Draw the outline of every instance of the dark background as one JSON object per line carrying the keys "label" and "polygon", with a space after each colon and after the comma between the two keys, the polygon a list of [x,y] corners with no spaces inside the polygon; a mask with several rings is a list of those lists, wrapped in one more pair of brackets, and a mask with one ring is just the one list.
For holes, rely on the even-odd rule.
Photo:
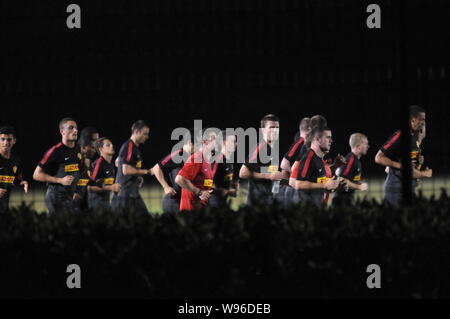
{"label": "dark background", "polygon": [[[445,1],[363,1],[359,0],[331,1],[257,0],[63,1],[9,1],[1,4],[2,36],[1,106],[0,123],[14,125],[18,131],[18,143],[15,150],[24,160],[25,173],[30,178],[35,166],[47,149],[59,141],[57,123],[60,118],[70,116],[76,119],[80,129],[88,125],[96,126],[102,135],[110,136],[117,148],[129,137],[131,122],[142,118],[151,126],[151,137],[143,148],[144,166],[152,165],[171,150],[170,132],[178,126],[193,127],[193,119],[202,119],[206,125],[222,128],[259,126],[259,118],[268,113],[274,113],[281,117],[281,143],[283,153],[291,142],[302,117],[320,113],[327,117],[335,138],[332,153],[348,153],[348,134],[358,131],[368,134],[372,148],[363,163],[368,175],[383,175],[383,169],[373,162],[373,157],[381,144],[400,126],[401,62],[406,64],[407,93],[405,97],[408,104],[419,104],[427,109],[428,122],[424,153],[435,174],[448,174],[448,79],[449,73],[447,24],[449,11]],[[366,25],[366,7],[370,2],[381,5],[382,28],[369,30]],[[81,29],[68,29],[66,25],[66,6],[74,2],[81,6]],[[404,14],[404,34],[400,33],[399,8]],[[406,50],[400,50],[402,42]]]}

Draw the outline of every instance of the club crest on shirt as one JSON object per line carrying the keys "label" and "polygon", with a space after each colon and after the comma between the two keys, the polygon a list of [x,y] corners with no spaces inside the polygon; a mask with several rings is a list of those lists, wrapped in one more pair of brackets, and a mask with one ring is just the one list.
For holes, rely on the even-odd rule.
{"label": "club crest on shirt", "polygon": [[77,156],[81,161],[82,158],[82,154],[80,153],[78,153]]}
{"label": "club crest on shirt", "polygon": [[15,174],[17,171],[18,167],[17,166],[13,166],[13,173]]}

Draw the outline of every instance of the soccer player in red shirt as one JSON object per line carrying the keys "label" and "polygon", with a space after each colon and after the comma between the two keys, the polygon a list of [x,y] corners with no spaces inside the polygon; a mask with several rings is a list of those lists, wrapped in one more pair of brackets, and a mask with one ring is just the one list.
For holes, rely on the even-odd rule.
{"label": "soccer player in red shirt", "polygon": [[216,141],[217,135],[214,131],[207,134],[203,134],[202,141],[202,146],[200,150],[191,155],[182,168],[174,180],[182,189],[180,205],[179,211],[199,209],[206,206],[213,189],[213,179],[219,163],[213,163],[212,153],[216,148],[217,143]]}

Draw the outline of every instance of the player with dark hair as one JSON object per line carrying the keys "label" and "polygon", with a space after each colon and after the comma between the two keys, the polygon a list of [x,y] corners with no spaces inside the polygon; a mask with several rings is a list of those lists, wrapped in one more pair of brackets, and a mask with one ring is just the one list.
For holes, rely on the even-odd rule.
{"label": "player with dark hair", "polygon": [[141,120],[139,120],[132,124],[131,131],[132,135],[127,141],[123,143],[119,151],[117,162],[118,162],[118,166],[116,178],[116,182],[121,185],[121,191],[117,194],[114,193],[111,203],[112,209],[116,211],[127,211],[134,210],[147,212],[147,207],[139,192],[139,188],[142,183],[143,176],[148,175],[152,175],[152,169],[142,169],[142,163],[143,159],[140,151],[139,146],[145,143],[149,137],[149,126]]}
{"label": "player with dark hair", "polygon": [[328,198],[328,192],[336,190],[341,182],[341,178],[333,178],[331,169],[324,160],[324,156],[330,151],[332,140],[331,130],[326,127],[317,127],[311,132],[312,140],[311,147],[304,157],[301,158],[299,165],[295,166],[291,174],[291,177],[289,182],[290,186],[297,190],[300,202],[305,203],[309,202],[314,204],[319,207],[326,203]]}
{"label": "player with dark hair", "polygon": [[[283,180],[287,180],[288,182],[292,170],[292,166],[298,158],[303,147],[305,142],[306,137],[310,134],[311,129],[310,124],[310,118],[305,117],[301,120],[299,124],[299,133],[298,137],[289,148],[289,149],[285,154],[282,160],[281,165],[282,172],[283,176]],[[289,205],[291,203],[294,196],[294,189],[287,184],[280,185],[280,193],[284,193],[284,198],[283,200],[285,205]]]}
{"label": "player with dark hair", "polygon": [[247,204],[251,206],[258,204],[267,205],[273,203],[278,190],[277,187],[284,176],[279,170],[278,163],[274,162],[278,154],[274,154],[274,148],[279,138],[279,130],[280,126],[278,117],[272,114],[264,116],[261,120],[261,127],[263,140],[258,144],[250,154],[246,161],[241,167],[239,174],[239,178],[248,180],[248,191]]}
{"label": "player with dark hair", "polygon": [[213,180],[213,187],[214,189],[209,200],[209,205],[212,207],[229,207],[229,197],[236,197],[238,185],[237,179],[234,174],[233,153],[236,151],[237,141],[236,135],[230,133],[223,129],[221,136],[222,137],[221,144],[221,151],[216,158],[216,162],[219,164]]}
{"label": "player with dark hair", "polygon": [[19,157],[12,155],[11,151],[16,142],[16,133],[14,128],[10,126],[5,126],[0,128],[0,213],[5,212],[9,210],[9,203],[11,190],[14,185],[23,187],[26,194],[28,191],[28,181],[23,180]]}
{"label": "player with dark hair", "polygon": [[[398,129],[382,146],[376,155],[375,162],[380,165],[387,167],[387,177],[384,186],[384,198],[387,203],[395,207],[399,206],[402,198],[401,149],[400,141],[402,132]],[[418,106],[410,106],[410,133],[408,137],[411,141],[411,152],[410,156],[413,163],[412,167],[413,171],[413,178],[416,179],[432,177],[432,170],[430,169],[420,170],[417,165],[421,154],[421,151],[419,143],[419,134],[425,128],[426,118],[426,113],[424,109]],[[413,189],[417,186],[417,181],[413,179]]]}
{"label": "player with dark hair", "polygon": [[99,157],[92,165],[90,175],[91,184],[88,188],[88,205],[90,209],[110,209],[110,196],[111,192],[116,194],[120,192],[121,188],[121,184],[115,183],[116,169],[112,160],[113,156],[115,152],[114,147],[110,139],[105,137],[101,137],[95,143],[95,147]]}
{"label": "player with dark hair", "polygon": [[213,159],[212,152],[216,149],[217,141],[216,142],[217,134],[211,130],[209,133],[204,133],[202,137],[202,146],[199,151],[196,152],[190,156],[174,180],[182,189],[180,205],[179,211],[199,209],[207,206],[213,187],[213,179],[219,163],[213,163]]}
{"label": "player with dark hair", "polygon": [[362,172],[361,157],[367,154],[369,148],[369,144],[367,136],[361,133],[355,133],[350,136],[349,143],[351,151],[345,158],[347,163],[345,166],[341,167],[336,170],[336,175],[343,178],[345,182],[345,187],[339,187],[333,198],[333,205],[349,205],[353,203],[354,199],[355,190],[364,191],[368,191],[368,184],[362,181]]}
{"label": "player with dark hair", "polygon": [[185,135],[184,138],[184,143],[183,147],[172,152],[159,161],[152,169],[156,178],[163,188],[164,190],[164,195],[162,203],[163,212],[178,212],[180,207],[181,193],[182,193],[181,188],[175,181],[176,177],[186,161],[192,154],[194,150],[195,138],[195,134],[193,130],[188,131],[189,136]]}
{"label": "player with dark hair", "polygon": [[35,169],[33,176],[34,180],[47,183],[48,187],[45,200],[49,213],[53,213],[61,210],[72,211],[76,210],[73,199],[80,174],[80,167],[82,156],[79,148],[76,144],[78,131],[76,122],[71,118],[63,118],[59,123],[59,129],[62,137],[62,141],[48,150]]}

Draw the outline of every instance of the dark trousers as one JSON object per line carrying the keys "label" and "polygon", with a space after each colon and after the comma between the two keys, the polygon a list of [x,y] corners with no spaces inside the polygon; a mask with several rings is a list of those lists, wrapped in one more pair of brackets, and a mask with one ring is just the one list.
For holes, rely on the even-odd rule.
{"label": "dark trousers", "polygon": [[52,214],[59,211],[66,211],[73,212],[77,210],[74,203],[73,198],[69,193],[59,192],[53,190],[49,188],[46,193],[45,200],[46,205],[49,213]]}
{"label": "dark trousers", "polygon": [[172,197],[165,195],[164,196],[162,202],[162,208],[164,213],[173,212],[177,212],[179,211],[180,203],[180,198],[176,197]]}
{"label": "dark trousers", "polygon": [[140,195],[138,197],[120,196],[114,195],[111,202],[111,209],[117,212],[124,212],[122,211],[128,212],[135,211],[144,212],[148,212],[146,205],[144,201]]}
{"label": "dark trousers", "polygon": [[9,194],[5,194],[1,199],[0,197],[0,213],[4,213],[8,211],[9,211]]}

